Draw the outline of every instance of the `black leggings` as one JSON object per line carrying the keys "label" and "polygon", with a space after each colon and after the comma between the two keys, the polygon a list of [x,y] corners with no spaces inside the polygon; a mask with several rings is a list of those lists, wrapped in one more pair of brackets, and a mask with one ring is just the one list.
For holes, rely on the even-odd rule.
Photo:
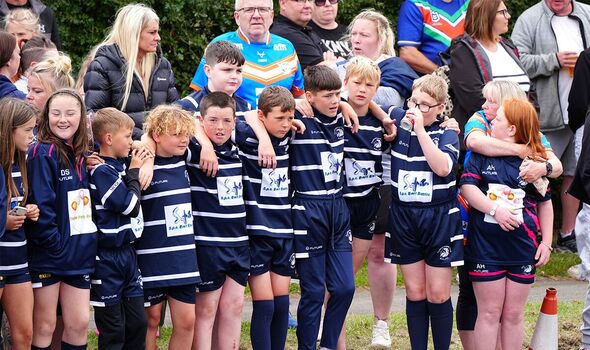
{"label": "black leggings", "polygon": [[123,298],[120,303],[112,306],[94,308],[96,325],[99,331],[98,344],[100,350],[144,349],[147,329],[147,317],[144,308],[144,302],[143,297],[134,297],[132,298]]}

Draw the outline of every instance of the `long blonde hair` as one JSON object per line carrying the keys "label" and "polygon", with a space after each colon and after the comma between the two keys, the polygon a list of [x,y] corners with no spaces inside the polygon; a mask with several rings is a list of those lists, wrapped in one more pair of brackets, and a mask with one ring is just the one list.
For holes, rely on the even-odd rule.
{"label": "long blonde hair", "polygon": [[116,44],[126,62],[124,70],[125,82],[125,86],[123,98],[120,109],[124,111],[126,107],[132,86],[134,74],[138,75],[145,91],[149,91],[149,79],[156,63],[156,53],[146,53],[139,65],[139,72],[136,64],[139,52],[139,41],[142,30],[155,20],[159,24],[159,18],[153,9],[143,4],[130,4],[121,8],[117,11],[116,18],[110,31],[105,40],[92,49],[87,59],[88,63],[94,59],[98,49],[106,45]]}

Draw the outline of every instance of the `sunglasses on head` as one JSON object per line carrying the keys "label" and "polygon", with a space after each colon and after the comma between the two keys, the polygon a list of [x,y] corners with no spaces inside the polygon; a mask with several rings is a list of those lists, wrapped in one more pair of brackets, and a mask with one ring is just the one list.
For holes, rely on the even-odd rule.
{"label": "sunglasses on head", "polygon": [[329,3],[333,5],[338,3],[340,1],[338,0],[315,0],[314,2],[316,6],[325,6],[327,1],[329,1]]}

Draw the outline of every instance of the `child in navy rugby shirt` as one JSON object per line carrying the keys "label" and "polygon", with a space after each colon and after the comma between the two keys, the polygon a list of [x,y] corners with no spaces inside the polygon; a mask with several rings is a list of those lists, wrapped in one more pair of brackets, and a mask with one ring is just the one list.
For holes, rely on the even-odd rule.
{"label": "child in navy rugby shirt", "polygon": [[249,237],[251,256],[249,284],[252,292],[253,308],[250,332],[253,349],[284,349],[288,325],[290,279],[294,272],[295,260],[293,245],[293,230],[291,219],[289,184],[289,156],[288,151],[292,138],[291,127],[294,122],[295,101],[290,91],[281,86],[271,86],[264,89],[260,95],[257,114],[264,125],[271,139],[277,159],[277,167],[273,169],[265,169],[259,165],[257,156],[259,143],[251,128],[245,123],[238,121],[236,128],[235,138],[243,165],[244,177],[244,196],[247,213],[247,230]]}
{"label": "child in navy rugby shirt", "polygon": [[105,348],[119,347],[130,348],[145,348],[147,321],[144,309],[143,290],[135,249],[133,243],[141,234],[143,230],[140,202],[141,192],[138,178],[139,170],[145,159],[151,157],[150,152],[144,148],[133,150],[128,169],[125,160],[128,156],[133,142],[132,137],[134,122],[128,115],[114,108],[105,108],[97,111],[93,118],[92,125],[94,139],[100,146],[100,157],[105,161],[90,171],[90,191],[93,204],[93,217],[99,231],[97,259],[94,272],[91,277],[91,303],[94,307],[96,324],[99,331],[98,347]]}
{"label": "child in navy rugby shirt", "polygon": [[81,349],[86,347],[89,313],[90,275],[94,270],[97,245],[96,227],[92,220],[92,205],[89,192],[85,153],[89,149],[88,144],[89,139],[86,113],[82,97],[72,90],[62,89],[53,93],[47,101],[43,115],[39,122],[38,143],[29,148],[27,167],[29,172],[30,194],[31,201],[39,206],[40,218],[27,232],[30,271],[34,289],[33,349],[47,349],[50,345],[56,321],[57,302],[61,303],[64,325],[61,349]]}
{"label": "child in navy rugby shirt", "polygon": [[306,98],[313,108],[313,118],[302,118],[301,113],[296,113],[296,118],[300,118],[306,129],[302,135],[296,134],[290,148],[290,172],[294,195],[292,203],[293,226],[295,238],[296,267],[300,278],[301,298],[298,308],[298,322],[297,333],[299,349],[314,349],[315,350],[325,289],[331,294],[327,304],[320,346],[334,349],[354,294],[354,284],[352,264],[352,240],[349,222],[350,215],[343,196],[343,185],[344,121],[339,109],[341,83],[337,74],[327,66],[314,66],[306,68],[305,79]]}
{"label": "child in navy rugby shirt", "polygon": [[173,328],[169,348],[174,349],[190,349],[193,340],[195,289],[200,280],[194,242],[192,209],[189,179],[185,162],[189,139],[195,132],[194,118],[187,112],[175,106],[160,105],[151,111],[144,123],[144,132],[156,143],[153,176],[150,186],[142,192],[141,202],[144,219],[144,230],[142,236],[136,243],[137,256],[144,287],[144,298],[148,319],[148,330],[146,340],[146,349],[155,349],[156,334],[159,324],[163,299],[167,300],[170,306]]}
{"label": "child in navy rugby shirt", "polygon": [[[6,220],[0,228],[0,232],[6,230],[5,235],[0,237],[0,298],[11,327],[11,343],[14,349],[29,349],[31,345],[31,334],[33,327],[33,293],[28,264],[27,243],[24,224],[26,219],[36,221],[40,213],[38,207],[33,204],[27,204],[29,191],[26,161],[26,152],[33,139],[33,130],[36,122],[37,112],[34,108],[23,101],[12,98],[5,98],[0,101],[0,143],[1,147],[0,156],[0,169],[2,173],[6,172],[6,178],[1,179],[0,187],[7,192],[0,200],[3,206],[0,210],[2,218]],[[13,209],[19,210],[16,206],[25,208],[25,212],[14,212]]]}
{"label": "child in navy rugby shirt", "polygon": [[428,341],[429,321],[432,328],[434,347],[442,350],[449,347],[452,328],[453,311],[450,299],[451,267],[463,265],[463,249],[460,217],[456,195],[456,183],[454,171],[459,154],[458,136],[456,131],[443,128],[438,118],[444,109],[444,102],[447,92],[447,84],[441,77],[426,75],[414,81],[412,95],[408,100],[409,111],[399,109],[395,119],[398,125],[403,116],[413,126],[411,131],[398,127],[397,135],[391,146],[391,178],[393,189],[390,211],[390,229],[387,234],[385,252],[386,261],[399,264],[403,275],[407,293],[406,310],[409,335],[413,349],[426,349]]}

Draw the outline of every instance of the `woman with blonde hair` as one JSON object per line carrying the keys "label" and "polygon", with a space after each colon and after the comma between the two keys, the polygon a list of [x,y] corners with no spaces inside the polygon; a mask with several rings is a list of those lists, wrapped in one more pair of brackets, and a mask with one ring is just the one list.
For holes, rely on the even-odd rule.
{"label": "woman with blonde hair", "polygon": [[22,44],[37,35],[42,35],[39,29],[39,17],[30,10],[28,9],[14,9],[5,17],[5,30],[14,35],[17,39],[19,47],[22,47]]}
{"label": "woman with blonde hair", "polygon": [[128,114],[135,122],[133,138],[137,140],[142,136],[142,125],[148,111],[158,105],[173,102],[178,99],[178,93],[175,86],[175,79],[169,62],[164,58],[159,43],[160,39],[159,30],[159,19],[156,13],[150,8],[143,4],[129,4],[118,10],[115,21],[107,37],[91,51],[87,59],[90,63],[84,77],[85,104],[89,110],[96,110],[107,107],[114,107]]}
{"label": "woman with blonde hair", "polygon": [[29,72],[27,84],[28,89],[27,98],[27,102],[37,108],[40,112],[44,110],[48,98],[56,91],[63,88],[73,88],[75,83],[74,79],[71,75],[72,67],[71,60],[66,54],[60,54],[50,57],[36,64]]}
{"label": "woman with blonde hair", "polygon": [[[394,35],[389,21],[382,13],[369,9],[361,12],[354,18],[348,27],[348,38],[354,56],[365,56],[377,63],[381,71],[381,77],[379,87],[374,100],[378,105],[391,105],[402,106],[406,98],[410,96],[413,81],[419,76],[401,59],[397,57],[394,48]],[[336,68],[342,81],[349,61],[343,61],[336,64]]]}
{"label": "woman with blonde hair", "polygon": [[[467,273],[472,282],[476,298],[478,314],[474,331],[474,349],[495,349],[498,333],[501,329],[500,342],[503,349],[522,349],[524,308],[535,276],[535,268],[547,264],[551,251],[553,213],[550,190],[540,189],[523,179],[519,174],[522,161],[518,156],[490,157],[473,152],[468,160],[461,178],[461,193],[470,204],[469,235],[465,250]],[[520,99],[509,99],[503,103],[492,123],[491,134],[493,138],[514,144],[524,144],[532,158],[547,160],[547,152],[542,143],[537,113],[530,102]],[[537,244],[537,232],[541,233],[542,240]]]}

